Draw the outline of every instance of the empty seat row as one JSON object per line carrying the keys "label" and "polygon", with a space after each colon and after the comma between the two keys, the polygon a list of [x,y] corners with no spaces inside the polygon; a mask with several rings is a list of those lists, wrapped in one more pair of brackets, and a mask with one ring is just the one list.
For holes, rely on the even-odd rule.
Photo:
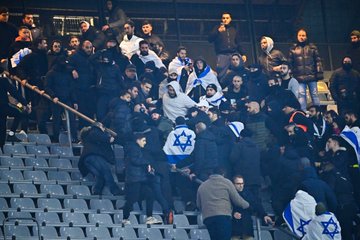
{"label": "empty seat row", "polygon": [[[97,227],[91,226],[83,228],[77,227],[60,227],[58,231],[55,227],[46,226],[44,227],[40,227],[40,235],[47,239],[47,238],[68,237],[77,239],[86,237],[90,238],[107,239],[115,238],[118,239],[146,239],[151,240],[172,239],[179,239],[183,240],[192,239],[210,240],[210,237],[206,229],[191,229],[189,234],[183,229],[171,229],[173,228],[164,229],[164,235],[159,229],[153,228],[140,228],[136,230],[131,227],[115,227],[111,228],[103,227]],[[13,236],[27,238],[25,237],[38,236],[38,230],[36,226],[30,227],[25,226],[5,225],[5,232],[6,236]]]}
{"label": "empty seat row", "polygon": [[11,145],[9,144],[5,144],[3,148],[4,154],[9,155],[24,155],[28,154],[41,155],[57,155],[65,157],[74,157],[73,152],[71,148],[66,146],[51,145],[50,148],[50,152],[48,147],[44,145],[27,145],[26,147],[20,143],[20,144]]}
{"label": "empty seat row", "polygon": [[[13,183],[13,191],[11,191],[10,185],[5,183],[0,183],[0,196],[8,196],[13,194],[34,195],[41,193],[42,194],[56,195],[58,196],[65,195],[64,189],[61,185],[53,184],[41,184],[38,192],[37,185],[30,183]],[[85,196],[91,196],[90,190],[88,186],[84,185],[66,185],[66,192],[68,195]]]}
{"label": "empty seat row", "polygon": [[4,156],[0,158],[0,165],[1,167],[5,167],[18,168],[18,169],[31,167],[48,168],[58,168],[67,169],[78,168],[77,163],[78,165],[78,160],[72,160],[64,158],[51,158],[48,160],[44,158],[25,158],[24,162],[23,160],[24,159],[17,157]]}
{"label": "empty seat row", "polygon": [[[67,182],[74,181],[78,181],[83,178],[81,178],[80,172],[72,172],[52,170],[46,172],[42,170],[24,170],[24,171],[12,169],[13,170],[1,169],[0,170],[0,180],[5,181],[24,181],[45,182],[49,180],[56,181],[62,181]],[[85,178],[82,180],[86,181],[90,181],[93,179],[89,178]]]}

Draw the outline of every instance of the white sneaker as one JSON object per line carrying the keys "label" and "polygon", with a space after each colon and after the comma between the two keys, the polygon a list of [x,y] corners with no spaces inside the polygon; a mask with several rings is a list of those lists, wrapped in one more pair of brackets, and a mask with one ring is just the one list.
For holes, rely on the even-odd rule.
{"label": "white sneaker", "polygon": [[148,217],[147,216],[146,223],[147,224],[161,224],[163,223],[162,220],[160,220],[152,216]]}
{"label": "white sneaker", "polygon": [[28,137],[26,132],[23,130],[22,130],[18,133],[21,135],[23,135],[27,138]]}
{"label": "white sneaker", "polygon": [[123,219],[122,222],[123,225],[130,225],[131,223],[129,219]]}

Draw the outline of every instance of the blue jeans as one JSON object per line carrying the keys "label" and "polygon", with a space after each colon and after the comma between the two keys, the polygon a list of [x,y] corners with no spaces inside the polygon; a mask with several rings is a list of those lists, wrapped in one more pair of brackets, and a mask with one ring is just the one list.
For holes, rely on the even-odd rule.
{"label": "blue jeans", "polygon": [[211,240],[229,240],[231,239],[232,227],[232,221],[231,216],[222,215],[218,215],[218,216],[209,217],[204,220],[204,223],[206,226],[210,235]]}
{"label": "blue jeans", "polygon": [[115,195],[121,193],[120,189],[115,182],[108,162],[102,157],[97,155],[90,155],[85,158],[84,163],[86,167],[89,171],[91,173],[95,176],[96,180],[94,187],[94,193],[97,194],[101,194],[104,186],[106,185],[110,189],[111,193]]}
{"label": "blue jeans", "polygon": [[313,105],[315,105],[319,106],[320,104],[320,102],[318,94],[317,83],[316,81],[312,81],[312,82],[303,83],[299,83],[299,101],[301,106],[301,110],[306,111],[307,107],[307,104],[306,89],[308,85],[309,89],[309,90]]}

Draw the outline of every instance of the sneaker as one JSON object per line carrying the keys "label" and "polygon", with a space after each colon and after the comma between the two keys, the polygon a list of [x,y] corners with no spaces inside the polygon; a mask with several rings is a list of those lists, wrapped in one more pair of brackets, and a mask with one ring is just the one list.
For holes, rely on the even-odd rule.
{"label": "sneaker", "polygon": [[25,139],[26,138],[28,137],[27,133],[23,130],[22,129],[19,133],[20,135],[24,135]]}
{"label": "sneaker", "polygon": [[130,225],[131,223],[129,219],[123,219],[122,222],[123,225]]}
{"label": "sneaker", "polygon": [[11,135],[7,135],[7,137],[6,141],[11,142],[21,142],[21,140],[14,135],[10,136]]}
{"label": "sneaker", "polygon": [[147,216],[146,223],[147,224],[162,224],[162,221],[152,216],[148,217]]}

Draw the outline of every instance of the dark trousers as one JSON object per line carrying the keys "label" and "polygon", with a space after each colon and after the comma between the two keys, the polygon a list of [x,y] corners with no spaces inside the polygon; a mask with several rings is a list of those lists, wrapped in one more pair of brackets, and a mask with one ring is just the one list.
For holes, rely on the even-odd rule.
{"label": "dark trousers", "polygon": [[51,114],[51,109],[50,105],[51,103],[46,99],[41,99],[39,103],[34,109],[34,110],[36,113],[36,118],[38,125],[38,129],[41,134],[47,134],[48,132],[46,126],[46,122],[49,121]]}
{"label": "dark trousers", "polygon": [[[96,93],[94,90],[90,89],[85,91],[86,90],[80,91],[82,90],[77,91],[78,107],[78,111],[87,116],[93,119],[96,112]],[[79,118],[79,129],[81,129],[86,126],[88,126],[91,124],[81,118]]]}
{"label": "dark trousers", "polygon": [[124,219],[128,219],[133,208],[133,204],[141,200],[141,196],[145,196],[146,204],[146,213],[147,217],[152,216],[153,209],[153,205],[154,197],[150,187],[147,182],[126,182],[125,187],[125,193],[126,201],[123,210],[123,217]]}
{"label": "dark trousers", "polygon": [[[52,117],[53,131],[53,136],[57,139],[58,139],[60,131],[60,127],[62,123],[62,113],[64,112],[63,108],[55,104],[52,104],[51,107],[52,114],[53,118]],[[72,137],[72,138],[76,140],[77,138],[77,130],[75,127],[75,116],[70,111],[69,113],[70,129]],[[71,106],[71,103],[68,101],[62,101],[61,99],[61,101],[69,106]]]}
{"label": "dark trousers", "polygon": [[152,190],[154,194],[155,200],[157,200],[161,206],[163,211],[165,214],[169,213],[170,209],[169,204],[164,195],[162,190],[161,181],[161,177],[158,175],[154,175],[149,177],[151,178],[149,179]]}
{"label": "dark trousers", "polygon": [[218,216],[209,217],[204,220],[204,224],[205,224],[209,232],[211,240],[231,240],[232,226],[231,216],[221,215],[220,215]]}
{"label": "dark trousers", "polygon": [[358,209],[355,203],[351,203],[353,204],[348,204],[338,207],[337,212],[337,217],[339,221],[341,228],[341,235],[343,240],[349,239],[349,240],[353,239],[352,236],[353,228],[352,230],[353,224],[353,220],[357,219],[356,218],[356,214],[358,211]]}
{"label": "dark trousers", "polygon": [[21,122],[22,126],[21,125],[22,130],[27,131],[28,126],[28,122],[27,115],[23,113],[21,113],[16,109],[14,107],[6,106],[2,106],[0,110],[0,147],[1,147],[5,144],[6,136],[6,124],[7,116],[10,116],[15,117],[10,130],[15,132],[20,122]]}
{"label": "dark trousers", "polygon": [[110,187],[109,188],[112,194],[119,194],[122,192],[121,191],[115,182],[112,174],[111,171],[109,163],[102,157],[97,155],[88,155],[84,161],[84,163],[86,167],[89,171],[91,173],[95,176],[96,180],[94,187],[94,193],[97,194],[101,194],[104,186]]}
{"label": "dark trousers", "polygon": [[116,97],[116,94],[110,92],[108,93],[98,93],[97,96],[97,104],[96,116],[98,121],[100,121],[104,120],[105,117],[108,112],[109,108],[109,104],[112,99]]}

